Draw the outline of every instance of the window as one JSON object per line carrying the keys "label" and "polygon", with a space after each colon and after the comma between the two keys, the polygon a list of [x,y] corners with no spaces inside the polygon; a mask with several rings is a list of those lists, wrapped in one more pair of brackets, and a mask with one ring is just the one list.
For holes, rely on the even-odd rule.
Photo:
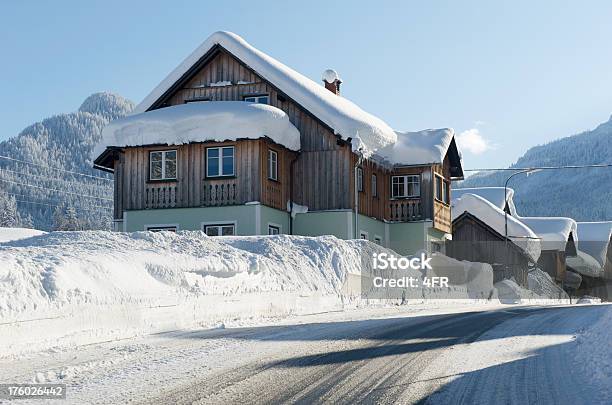
{"label": "window", "polygon": [[177,174],[177,150],[169,150],[167,151],[154,151],[150,152],[150,167],[149,180],[176,180]]}
{"label": "window", "polygon": [[364,231],[360,231],[360,239],[367,240],[368,240],[368,233]]}
{"label": "window", "polygon": [[435,198],[439,201],[449,204],[450,202],[450,186],[448,181],[442,177],[436,174],[435,179]]}
{"label": "window", "polygon": [[269,149],[268,152],[268,178],[272,180],[278,180],[278,156],[277,152]]}
{"label": "window", "polygon": [[405,176],[392,176],[392,198],[420,197],[420,177],[417,175],[409,175]]}
{"label": "window", "polygon": [[375,236],[374,238],[374,242],[377,244],[382,246],[382,238],[379,236]]}
{"label": "window", "polygon": [[265,95],[251,96],[244,97],[243,101],[248,102],[265,104],[269,104],[269,97],[266,93]]}
{"label": "window", "polygon": [[206,148],[207,171],[206,174],[209,177],[234,176],[234,149],[233,145],[228,147],[222,147]]}
{"label": "window", "polygon": [[377,197],[378,196],[377,189],[377,176],[374,174],[373,174],[371,179],[372,195],[373,197]]}
{"label": "window", "polygon": [[172,232],[177,232],[177,226],[171,225],[167,225],[169,226],[148,226],[147,225],[146,230],[152,232],[159,232],[163,231]]}
{"label": "window", "polygon": [[268,224],[268,235],[279,235],[280,233],[280,226]]}
{"label": "window", "polygon": [[363,190],[363,169],[360,167],[358,167],[356,172],[357,174],[357,188],[359,192],[362,192]]}
{"label": "window", "polygon": [[235,224],[215,224],[213,225],[204,225],[204,232],[209,236],[231,236],[235,235]]}

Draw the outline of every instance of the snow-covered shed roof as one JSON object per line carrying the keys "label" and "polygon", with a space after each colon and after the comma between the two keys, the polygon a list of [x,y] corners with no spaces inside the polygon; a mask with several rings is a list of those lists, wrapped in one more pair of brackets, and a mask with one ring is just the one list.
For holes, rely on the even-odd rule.
{"label": "snow-covered shed roof", "polygon": [[451,168],[451,175],[455,178],[462,178],[463,174],[461,156],[457,148],[455,141],[455,134],[453,128],[444,128],[440,129],[429,129],[416,132],[396,132],[397,136],[397,141],[382,148],[375,154],[393,165],[400,166],[404,166],[434,164],[439,164],[443,163],[445,156],[449,153]]}
{"label": "snow-covered shed roof", "polygon": [[[505,202],[505,194],[504,187],[478,187],[476,188],[459,188],[451,190],[453,198],[458,198],[467,193],[477,195],[487,200],[500,209],[504,210],[506,205]],[[507,188],[508,207],[510,215],[516,216],[516,211],[513,200],[514,192],[513,188]]]}
{"label": "snow-covered shed roof", "polygon": [[577,256],[570,256],[566,257],[566,265],[573,270],[578,273],[582,275],[593,277],[602,277],[604,269],[603,268],[596,259],[587,253],[581,250],[577,250]]}
{"label": "snow-covered shed roof", "polygon": [[577,249],[578,245],[577,222],[570,218],[560,217],[518,217],[518,219],[534,231],[542,240],[542,250],[553,250],[564,251],[571,235]]}
{"label": "snow-covered shed roof", "polygon": [[161,82],[135,109],[134,113],[141,113],[146,111],[168,92],[174,84],[188,74],[191,68],[216,46],[220,46],[235,56],[262,77],[271,83],[330,127],[345,140],[352,139],[353,150],[361,149],[366,155],[397,140],[397,135],[383,120],[368,113],[344,97],[332,93],[319,84],[292,69],[252,46],[239,36],[231,32],[221,31],[214,33],[208,38]]}
{"label": "snow-covered shed roof", "polygon": [[612,236],[612,221],[606,222],[577,222],[577,228],[580,240],[580,249],[594,258],[603,268],[606,263],[607,252],[610,247]]}
{"label": "snow-covered shed roof", "polygon": [[[471,214],[486,224],[498,233],[503,236],[505,235],[505,212],[481,196],[474,194],[465,193],[460,198],[453,198],[451,205],[452,221],[456,219],[466,212]],[[507,216],[508,224],[508,237],[513,243],[519,247],[536,263],[541,252],[540,240],[537,234],[532,231],[528,226],[516,218],[511,216]]]}
{"label": "snow-covered shed roof", "polygon": [[267,137],[291,150],[300,150],[300,133],[293,125],[284,111],[269,105],[236,101],[225,101],[221,102],[197,102],[178,105],[132,115],[113,121],[103,129],[101,140],[94,151],[96,157],[108,147],[119,147],[160,144],[177,145],[193,142],[236,140],[237,139],[255,139]]}

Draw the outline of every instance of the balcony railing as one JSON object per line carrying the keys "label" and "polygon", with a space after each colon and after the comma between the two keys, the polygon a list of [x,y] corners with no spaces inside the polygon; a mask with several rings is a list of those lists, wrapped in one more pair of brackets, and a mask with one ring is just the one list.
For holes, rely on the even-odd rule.
{"label": "balcony railing", "polygon": [[177,192],[176,194],[177,187],[174,185],[150,185],[145,188],[145,209],[160,208],[174,208],[177,204]]}
{"label": "balcony railing", "polygon": [[407,199],[405,200],[394,200],[390,202],[390,221],[406,222],[411,221],[415,221],[423,219],[423,215],[421,201],[420,199]]}
{"label": "balcony railing", "polygon": [[205,183],[203,187],[202,202],[202,206],[220,206],[238,204],[240,203],[238,193],[237,183],[233,180],[231,181],[223,182]]}

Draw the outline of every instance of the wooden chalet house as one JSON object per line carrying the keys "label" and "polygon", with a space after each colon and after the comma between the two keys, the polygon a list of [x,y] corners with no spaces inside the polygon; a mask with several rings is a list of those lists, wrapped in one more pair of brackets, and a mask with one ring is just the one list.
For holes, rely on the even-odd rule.
{"label": "wooden chalet house", "polygon": [[405,254],[413,253],[423,248],[436,249],[451,233],[450,181],[463,178],[461,158],[451,129],[429,130],[413,133],[396,133],[382,120],[366,112],[340,95],[341,80],[334,70],[325,70],[321,86],[255,48],[233,33],[217,32],[210,37],[161,82],[128,117],[114,121],[104,129],[102,141],[96,151],[95,168],[114,173],[114,221],[116,231],[158,230],[203,230],[209,235],[254,235],[283,233],[315,236],[330,234],[342,238],[365,238]]}

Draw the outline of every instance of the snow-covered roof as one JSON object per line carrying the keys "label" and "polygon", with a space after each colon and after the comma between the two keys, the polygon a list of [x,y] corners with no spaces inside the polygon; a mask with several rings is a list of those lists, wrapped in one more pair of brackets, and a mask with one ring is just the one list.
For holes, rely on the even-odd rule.
{"label": "snow-covered roof", "polygon": [[612,221],[607,222],[577,222],[577,228],[580,240],[580,250],[588,254],[598,261],[599,264],[603,267],[606,263],[606,259],[612,236]]}
{"label": "snow-covered roof", "polygon": [[146,111],[178,81],[203,57],[216,45],[220,45],[251,68],[259,75],[280,89],[290,97],[309,111],[330,127],[345,140],[352,139],[352,145],[354,150],[362,149],[366,156],[378,149],[396,141],[397,137],[394,131],[382,120],[366,112],[350,101],[325,89],[322,85],[297,72],[257,49],[252,46],[239,36],[230,32],[220,31],[214,33],[208,38],[158,85],[135,109],[134,113],[141,113]]}
{"label": "snow-covered roof", "polygon": [[603,273],[603,268],[595,258],[585,252],[581,250],[577,250],[577,256],[570,256],[566,257],[566,265],[576,272],[586,276],[595,277],[601,277]]}
{"label": "snow-covered roof", "polygon": [[[503,236],[505,235],[505,212],[481,196],[474,194],[465,193],[459,198],[453,198],[451,205],[451,212],[453,221],[466,212],[474,216],[489,226],[498,233]],[[508,237],[530,257],[536,263],[541,252],[540,240],[536,234],[525,224],[513,216],[507,216],[508,224]]]}
{"label": "snow-covered roof", "polygon": [[196,102],[173,106],[132,115],[113,121],[103,129],[101,141],[93,152],[97,156],[110,146],[131,146],[161,144],[178,145],[193,142],[234,140],[239,139],[255,139],[267,137],[291,150],[300,150],[300,133],[290,121],[286,113],[279,109],[269,105],[236,101],[223,101],[219,102]]}
{"label": "snow-covered roof", "polygon": [[[444,128],[440,129],[429,129],[416,132],[396,132],[398,141],[376,151],[376,156],[394,165],[412,165],[441,164],[449,151],[455,136],[455,131],[451,128]],[[461,154],[457,151],[457,164],[461,165]]]}
{"label": "snow-covered roof", "polygon": [[517,218],[535,232],[542,240],[542,250],[553,250],[564,251],[569,240],[570,235],[572,235],[576,247],[578,247],[577,222],[570,218],[560,217],[519,217]]}
{"label": "snow-covered roof", "polygon": [[[458,198],[467,193],[477,195],[487,200],[497,207],[502,210],[505,208],[505,194],[504,187],[479,187],[475,188],[460,188],[451,190],[453,198]],[[507,188],[507,195],[510,214],[516,216],[516,211],[513,200],[514,192],[513,188]]]}

